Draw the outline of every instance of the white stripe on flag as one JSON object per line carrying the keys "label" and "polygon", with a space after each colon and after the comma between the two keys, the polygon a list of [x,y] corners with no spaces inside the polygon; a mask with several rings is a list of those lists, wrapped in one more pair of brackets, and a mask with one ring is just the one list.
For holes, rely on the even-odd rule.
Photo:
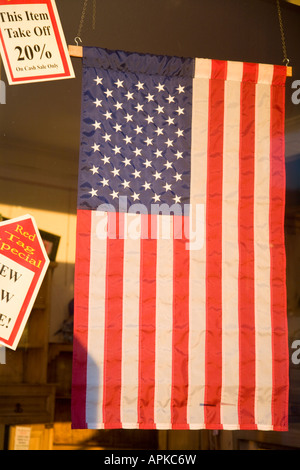
{"label": "white stripe on flag", "polygon": [[86,401],[86,420],[90,428],[103,429],[103,414],[102,410],[103,402],[103,371],[104,359],[103,355],[104,349],[105,325],[105,290],[106,264],[102,261],[106,259],[106,249],[107,245],[106,236],[103,235],[107,226],[107,213],[96,211],[92,211],[91,222],[91,252],[92,254],[90,262],[89,307],[89,317],[88,322],[89,326],[88,337],[87,368]]}
{"label": "white stripe on flag", "polygon": [[[173,222],[172,217],[162,215],[158,217],[157,263],[156,284],[156,338],[155,343],[156,347],[155,356],[155,382],[154,411],[154,419],[158,429],[171,429],[171,398],[172,376],[172,339],[173,317]],[[170,226],[170,238],[163,238],[163,230]]]}
{"label": "white stripe on flag", "polygon": [[123,280],[123,322],[122,351],[121,421],[124,428],[137,428],[138,414],[137,410],[138,402],[139,380],[139,315],[140,271],[140,244],[141,216],[138,214],[125,214],[125,221],[124,261]]}
{"label": "white stripe on flag", "polygon": [[255,316],[256,348],[256,375],[255,420],[260,429],[263,424],[266,429],[272,430],[272,343],[270,293],[270,259],[269,236],[269,217],[270,171],[270,86],[273,76],[273,66],[259,65],[258,83],[256,87],[256,126],[255,130],[256,136],[254,207],[254,234],[255,256]]}
{"label": "white stripe on flag", "polygon": [[238,212],[239,190],[239,154],[240,132],[240,91],[243,72],[243,63],[228,62],[227,79],[225,83],[224,134],[223,175],[222,224],[222,326],[223,333],[222,338],[222,384],[221,407],[221,422],[224,428],[229,428],[238,422],[239,338],[238,297],[238,280],[239,258],[238,235]]}
{"label": "white stripe on flag", "polygon": [[[198,429],[204,426],[205,360],[206,299],[206,295],[205,232],[204,227],[203,240],[203,246],[199,249],[190,249],[190,287],[189,306],[190,310],[189,351],[189,381],[187,411],[187,421],[191,429]],[[192,126],[191,171],[191,226],[190,233],[195,232],[198,224],[196,206],[201,204],[204,210],[202,223],[205,221],[206,193],[207,155],[208,123],[209,83],[207,79],[197,78],[197,74],[201,76],[210,73],[211,62],[204,60],[196,60],[195,69],[196,77],[193,82],[193,103]]]}

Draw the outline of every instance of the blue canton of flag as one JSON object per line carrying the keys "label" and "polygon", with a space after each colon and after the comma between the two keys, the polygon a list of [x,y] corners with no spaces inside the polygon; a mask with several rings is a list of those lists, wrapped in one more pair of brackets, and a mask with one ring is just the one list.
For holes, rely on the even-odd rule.
{"label": "blue canton of flag", "polygon": [[[182,64],[187,64],[185,69],[193,63],[187,59],[175,59],[183,63],[175,64],[173,69],[163,70],[164,64],[157,56],[157,74],[146,74],[147,63],[144,64],[145,73],[134,73],[134,62],[130,70],[111,70],[111,65],[106,68],[105,60],[101,58],[96,66],[85,69],[84,80],[90,84],[83,95],[82,114],[80,173],[78,204],[81,209],[94,209],[104,204],[118,211],[126,211],[133,205],[139,204],[150,213],[153,204],[173,206],[183,212],[183,205],[189,205],[192,92],[192,77],[187,75]],[[140,61],[138,53],[135,60]]]}

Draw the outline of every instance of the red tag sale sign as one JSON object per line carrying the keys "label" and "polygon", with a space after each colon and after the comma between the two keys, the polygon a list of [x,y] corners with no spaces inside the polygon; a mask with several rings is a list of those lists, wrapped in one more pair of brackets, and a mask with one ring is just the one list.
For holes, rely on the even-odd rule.
{"label": "red tag sale sign", "polygon": [[35,222],[32,216],[28,215],[22,217],[5,221],[0,223],[0,344],[14,350],[16,349],[35,301],[50,262]]}
{"label": "red tag sale sign", "polygon": [[68,51],[55,2],[55,0],[0,0],[0,50],[7,76],[8,81],[10,85],[70,78],[74,78],[74,72]]}

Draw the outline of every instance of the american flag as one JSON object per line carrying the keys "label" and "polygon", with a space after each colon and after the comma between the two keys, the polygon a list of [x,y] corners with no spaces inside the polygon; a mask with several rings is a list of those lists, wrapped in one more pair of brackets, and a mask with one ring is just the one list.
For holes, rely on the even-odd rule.
{"label": "american flag", "polygon": [[284,145],[285,86],[286,68],[279,66],[129,53],[84,47],[76,261],[72,413],[73,428],[108,429],[118,428],[155,429],[238,429],[287,430],[288,400],[288,361],[285,277],[285,256],[283,231],[285,194]]}

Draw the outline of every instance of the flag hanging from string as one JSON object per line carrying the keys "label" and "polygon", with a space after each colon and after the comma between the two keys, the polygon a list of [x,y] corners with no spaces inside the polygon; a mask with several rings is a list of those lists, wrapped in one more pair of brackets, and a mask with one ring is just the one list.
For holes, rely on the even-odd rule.
{"label": "flag hanging from string", "polygon": [[284,133],[286,67],[250,63],[171,57],[91,48],[83,48],[82,110],[78,194],[72,406],[72,428],[111,429],[117,428],[144,429],[254,429],[284,431],[288,426],[288,364],[284,232],[285,176]]}

